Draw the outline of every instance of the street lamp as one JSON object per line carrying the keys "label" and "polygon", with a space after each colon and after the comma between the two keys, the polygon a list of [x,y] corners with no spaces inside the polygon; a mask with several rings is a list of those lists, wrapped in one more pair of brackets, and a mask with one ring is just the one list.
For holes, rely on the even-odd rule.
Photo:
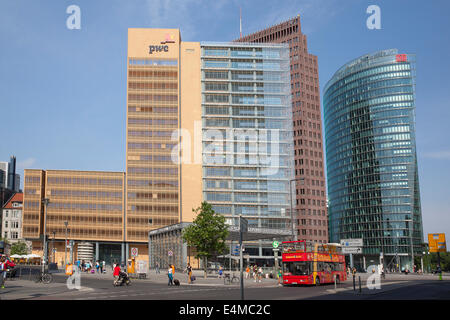
{"label": "street lamp", "polygon": [[41,199],[44,206],[44,221],[43,226],[44,224],[43,237],[43,258],[42,271],[44,274],[45,269],[45,265],[47,261],[47,250],[46,227],[47,209],[49,203],[49,199],[47,198]]}
{"label": "street lamp", "polygon": [[406,216],[405,222],[410,222],[411,224],[409,232],[410,234],[411,253],[411,266],[413,274],[414,272],[414,256],[413,239],[413,235],[412,237],[413,229],[413,222],[412,215],[410,219],[406,218],[408,217]]}
{"label": "street lamp", "polygon": [[67,264],[67,241],[68,225],[68,221],[64,221],[65,229],[66,227],[65,238],[65,245],[64,243],[65,251],[65,267]]}
{"label": "street lamp", "polygon": [[293,210],[292,199],[292,181],[297,181],[303,179],[301,178],[297,178],[293,179],[290,179],[289,182],[289,188],[290,192],[289,196],[290,202],[290,209],[291,221],[292,233],[292,237],[294,241],[297,241],[297,235],[295,231],[294,224]]}
{"label": "street lamp", "polygon": [[54,264],[56,262],[55,247],[54,243],[55,239],[56,231],[51,232],[53,233],[52,246],[52,260]]}

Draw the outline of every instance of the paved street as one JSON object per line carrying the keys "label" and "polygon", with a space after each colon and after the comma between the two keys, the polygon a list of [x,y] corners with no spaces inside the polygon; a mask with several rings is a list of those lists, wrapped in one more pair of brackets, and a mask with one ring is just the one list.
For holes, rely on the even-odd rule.
{"label": "paved street", "polygon": [[[197,281],[191,285],[186,284],[186,274],[175,274],[175,278],[181,279],[181,287],[167,287],[167,275],[151,272],[146,280],[132,279],[132,286],[113,287],[111,274],[102,275],[94,274],[83,274],[81,278],[81,290],[69,290],[66,285],[67,276],[63,274],[55,274],[53,283],[47,285],[27,280],[10,280],[6,282],[6,288],[0,291],[0,299],[5,300],[122,300],[134,299],[140,300],[147,299],[180,300],[240,300],[240,291],[238,283],[230,285],[225,285],[222,279],[213,278],[203,279],[201,273],[197,273]],[[251,279],[245,279],[245,299],[252,300],[277,300],[310,299],[318,300],[327,299],[363,300],[382,299],[450,299],[450,276],[444,276],[444,281],[439,281],[437,276],[427,275],[399,275],[389,274],[381,282],[381,289],[368,290],[366,283],[369,274],[358,274],[357,280],[361,277],[361,293],[359,293],[358,280],[356,284],[356,293],[353,289],[353,283],[351,279],[341,284],[335,289],[334,284],[328,285],[305,287],[279,287],[275,279],[265,279],[260,283],[256,283]]]}

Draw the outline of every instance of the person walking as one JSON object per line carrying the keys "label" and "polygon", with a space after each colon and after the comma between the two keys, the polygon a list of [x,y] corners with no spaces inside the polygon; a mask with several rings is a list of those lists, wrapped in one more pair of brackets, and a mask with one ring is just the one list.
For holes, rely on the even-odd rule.
{"label": "person walking", "polygon": [[188,275],[188,284],[191,284],[192,280],[192,266],[191,268],[190,263],[188,263],[186,269],[186,271]]}
{"label": "person walking", "polygon": [[118,264],[116,264],[114,268],[113,274],[115,281],[116,282],[119,278],[121,270],[120,265]]}
{"label": "person walking", "polygon": [[262,277],[263,273],[262,267],[259,267],[258,272],[258,281],[260,282],[262,281]]}
{"label": "person walking", "polygon": [[172,265],[169,265],[168,272],[167,270],[168,280],[168,286],[172,286],[173,284],[173,270]]}
{"label": "person walking", "polygon": [[246,271],[245,278],[248,279],[249,277],[250,270],[249,266],[247,266]]}
{"label": "person walking", "polygon": [[157,261],[155,264],[155,268],[156,274],[160,274],[159,265],[159,264]]}
{"label": "person walking", "polygon": [[97,259],[95,267],[96,269],[96,273],[99,273],[100,269],[99,271],[100,267],[100,265],[98,260]]}
{"label": "person walking", "polygon": [[7,270],[5,269],[7,269],[5,256],[2,256],[0,260],[0,286],[1,288],[5,288],[4,284],[5,282],[5,278]]}
{"label": "person walking", "polygon": [[218,278],[222,278],[223,273],[223,269],[222,266],[220,266],[218,272]]}
{"label": "person walking", "polygon": [[281,282],[282,278],[282,274],[281,269],[278,269],[277,275],[278,279],[278,284],[279,286],[282,285]]}

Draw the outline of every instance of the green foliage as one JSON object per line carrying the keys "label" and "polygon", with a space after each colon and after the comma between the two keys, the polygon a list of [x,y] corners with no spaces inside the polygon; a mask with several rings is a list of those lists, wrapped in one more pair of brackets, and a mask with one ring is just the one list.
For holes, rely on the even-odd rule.
{"label": "green foliage", "polygon": [[[428,266],[430,267],[430,271],[436,270],[437,266],[437,253],[430,253],[429,255],[425,255],[423,256],[424,264],[424,269],[427,270]],[[446,252],[444,253],[440,253],[440,260],[441,270],[446,272],[450,271],[450,252]],[[419,266],[420,266],[420,262],[419,264],[415,263]],[[417,261],[416,258],[415,261]]]}
{"label": "green foliage", "polygon": [[[196,248],[196,258],[203,258],[205,261],[214,255],[221,255],[226,249],[225,240],[228,235],[228,229],[223,216],[214,212],[211,205],[206,202],[202,202],[201,206],[193,210],[197,215],[192,225],[184,229],[183,234],[183,238],[189,246]],[[206,262],[204,266],[206,270]]]}
{"label": "green foliage", "polygon": [[12,243],[11,250],[11,255],[17,254],[18,255],[25,255],[28,253],[28,249],[26,243],[22,241],[20,241],[13,244]]}

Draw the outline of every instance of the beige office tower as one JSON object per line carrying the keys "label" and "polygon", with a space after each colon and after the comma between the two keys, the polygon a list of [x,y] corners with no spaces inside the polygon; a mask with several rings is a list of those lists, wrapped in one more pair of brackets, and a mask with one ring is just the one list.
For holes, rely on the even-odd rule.
{"label": "beige office tower", "polygon": [[[126,163],[127,198],[126,242],[147,243],[148,231],[181,222],[192,222],[192,208],[200,206],[202,197],[201,160],[201,118],[200,43],[181,42],[179,29],[129,29],[128,36],[127,142]],[[178,145],[186,147],[183,151]]]}

